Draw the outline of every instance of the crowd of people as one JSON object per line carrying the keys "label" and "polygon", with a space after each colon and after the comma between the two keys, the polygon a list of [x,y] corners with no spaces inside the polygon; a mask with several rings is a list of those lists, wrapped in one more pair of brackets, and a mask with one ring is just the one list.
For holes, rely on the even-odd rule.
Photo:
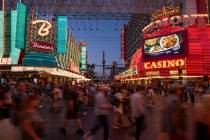
{"label": "crowd of people", "polygon": [[[70,120],[74,120],[78,129],[77,129],[76,133],[83,136],[84,140],[91,140],[100,128],[103,127],[103,140],[110,140],[110,129],[117,129],[135,127],[135,139],[140,140],[142,132],[146,129],[148,125],[154,125],[147,122],[146,120],[148,116],[146,115],[147,109],[155,109],[161,111],[161,128],[156,140],[187,140],[187,132],[188,126],[189,110],[193,112],[194,131],[193,138],[196,140],[210,140],[210,135],[209,131],[210,123],[210,112],[209,114],[210,105],[209,84],[207,79],[199,82],[193,82],[191,81],[184,84],[173,82],[166,84],[152,84],[148,85],[142,84],[121,84],[117,83],[101,84],[90,83],[76,84],[69,82],[57,83],[59,82],[47,83],[21,80],[17,82],[11,81],[0,84],[0,140],[43,140],[47,134],[46,122],[39,113],[39,109],[44,108],[46,104],[50,104],[49,112],[54,113],[58,113],[65,109],[65,113],[63,123],[58,130],[64,135],[67,133]],[[95,119],[94,124],[89,124],[92,126],[89,130],[85,130],[81,120],[81,116],[86,116],[93,107]],[[112,121],[111,126],[109,123],[110,117]]]}

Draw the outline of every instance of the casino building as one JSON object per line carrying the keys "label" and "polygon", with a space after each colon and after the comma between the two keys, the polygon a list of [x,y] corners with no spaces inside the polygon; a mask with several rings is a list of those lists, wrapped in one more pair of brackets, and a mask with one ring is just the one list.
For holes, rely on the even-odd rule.
{"label": "casino building", "polygon": [[143,42],[138,50],[132,58],[131,63],[130,69],[135,69],[136,72],[127,74],[122,72],[120,76],[122,81],[128,81],[146,79],[151,79],[155,78],[160,79],[164,78],[165,79],[193,78],[195,78],[206,76],[210,76],[210,26],[208,23],[208,14],[183,14],[179,11],[179,7],[164,7],[151,16],[152,18],[151,23],[142,30],[143,34]]}
{"label": "casino building", "polygon": [[0,13],[0,69],[1,73],[7,72],[11,74],[24,73],[23,75],[29,73],[34,73],[37,75],[42,75],[42,74],[59,76],[80,79],[85,77],[81,75],[81,65],[84,72],[86,69],[86,54],[86,43],[81,42],[77,42],[74,36],[70,31],[67,24],[67,16],[58,16],[40,17],[36,10],[27,8],[25,5],[20,2],[18,2],[15,10],[5,10],[3,7]]}

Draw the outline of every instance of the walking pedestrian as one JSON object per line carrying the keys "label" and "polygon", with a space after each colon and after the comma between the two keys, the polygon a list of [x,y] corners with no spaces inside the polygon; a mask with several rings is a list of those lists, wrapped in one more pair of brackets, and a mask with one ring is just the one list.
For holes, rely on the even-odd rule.
{"label": "walking pedestrian", "polygon": [[186,129],[186,112],[183,106],[182,107],[181,97],[180,99],[182,92],[182,87],[175,85],[171,85],[169,88],[169,95],[166,97],[165,102],[165,108],[162,113],[162,129],[161,133],[165,135],[163,136],[167,136],[168,135],[170,140],[184,140],[186,139],[185,135]]}
{"label": "walking pedestrian", "polygon": [[96,120],[95,124],[91,130],[85,134],[84,138],[85,140],[89,140],[99,129],[102,126],[104,130],[103,138],[104,140],[108,140],[109,138],[109,132],[108,115],[109,111],[112,107],[110,103],[108,103],[108,99],[107,99],[105,94],[106,94],[105,88],[103,86],[99,86],[98,88],[98,92],[95,97],[95,113],[96,117],[95,121]]}
{"label": "walking pedestrian", "polygon": [[41,140],[41,139],[45,134],[45,126],[44,122],[42,118],[37,111],[37,109],[39,105],[39,100],[37,96],[33,95],[29,95],[25,101],[24,101],[22,110],[20,113],[20,125],[22,137],[22,140]]}
{"label": "walking pedestrian", "polygon": [[136,87],[136,92],[131,95],[131,108],[132,116],[135,120],[136,127],[135,138],[137,140],[139,140],[141,135],[141,133],[145,124],[144,125],[145,121],[145,108],[143,96],[145,91],[145,87],[141,85]]}
{"label": "walking pedestrian", "polygon": [[84,132],[83,128],[79,114],[79,104],[78,93],[77,93],[78,91],[71,85],[69,85],[66,96],[66,107],[67,109],[65,115],[63,128],[62,126],[61,131],[64,134],[66,134],[66,130],[69,124],[70,119],[71,120],[74,120],[78,128],[79,129],[75,132],[78,134],[84,134]]}

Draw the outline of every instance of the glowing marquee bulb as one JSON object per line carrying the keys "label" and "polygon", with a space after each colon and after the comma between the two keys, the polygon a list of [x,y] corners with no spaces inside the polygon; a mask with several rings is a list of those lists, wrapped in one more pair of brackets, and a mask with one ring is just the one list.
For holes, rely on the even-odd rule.
{"label": "glowing marquee bulb", "polygon": [[51,23],[45,20],[36,20],[32,22],[32,25],[39,24],[37,23],[42,23],[42,24],[38,31],[38,35],[42,36],[43,37],[48,35],[49,33],[49,31],[52,27]]}

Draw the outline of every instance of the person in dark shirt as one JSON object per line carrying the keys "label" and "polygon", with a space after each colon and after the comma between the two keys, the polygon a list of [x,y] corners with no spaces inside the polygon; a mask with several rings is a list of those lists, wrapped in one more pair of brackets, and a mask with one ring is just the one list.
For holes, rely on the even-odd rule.
{"label": "person in dark shirt", "polygon": [[24,82],[20,82],[18,86],[18,91],[16,95],[15,94],[13,98],[14,106],[14,124],[17,125],[18,125],[19,118],[19,114],[21,110],[22,106],[22,103],[26,100],[27,96],[26,84]]}
{"label": "person in dark shirt", "polygon": [[79,116],[79,103],[78,96],[76,88],[70,85],[66,91],[66,109],[67,107],[65,115],[64,124],[63,128],[61,130],[62,133],[65,134],[66,134],[66,130],[68,126],[70,120],[75,120],[75,122],[78,128],[80,128],[75,132],[78,134],[84,134],[84,132],[80,117]]}

